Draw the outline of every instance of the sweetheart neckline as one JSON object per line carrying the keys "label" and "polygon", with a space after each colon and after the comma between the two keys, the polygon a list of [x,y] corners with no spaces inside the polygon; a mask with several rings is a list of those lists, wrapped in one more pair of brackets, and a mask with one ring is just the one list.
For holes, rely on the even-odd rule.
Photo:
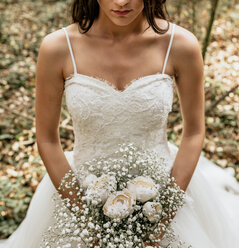
{"label": "sweetheart neckline", "polygon": [[123,90],[119,90],[110,82],[109,81],[99,77],[89,76],[85,74],[78,73],[72,74],[64,80],[65,86],[66,84],[66,83],[75,77],[79,76],[90,79],[95,80],[98,82],[102,83],[106,86],[112,90],[116,93],[121,94],[125,93],[131,87],[137,82],[140,82],[141,80],[155,76],[165,76],[169,79],[172,84],[174,83],[173,78],[175,77],[165,73],[158,72],[156,73],[147,75],[139,77],[130,81],[125,87]]}

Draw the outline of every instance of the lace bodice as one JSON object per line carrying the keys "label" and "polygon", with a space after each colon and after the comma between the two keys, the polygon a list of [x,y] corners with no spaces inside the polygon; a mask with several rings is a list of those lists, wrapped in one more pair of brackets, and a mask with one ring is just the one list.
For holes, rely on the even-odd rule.
{"label": "lace bodice", "polygon": [[[85,161],[90,160],[99,156],[111,154],[117,149],[119,143],[133,142],[144,149],[153,149],[170,160],[170,154],[167,139],[167,135],[166,131],[168,114],[172,109],[174,86],[174,81],[172,76],[164,73],[169,49],[166,56],[163,72],[141,77],[130,82],[123,91],[118,90],[106,81],[102,79],[93,77],[78,73],[76,67],[68,36],[66,35],[71,54],[74,68],[74,74],[65,80],[65,93],[67,108],[72,117],[74,134],[73,165],[76,169]],[[170,41],[172,43],[172,34]],[[65,27],[64,29],[67,35]]]}

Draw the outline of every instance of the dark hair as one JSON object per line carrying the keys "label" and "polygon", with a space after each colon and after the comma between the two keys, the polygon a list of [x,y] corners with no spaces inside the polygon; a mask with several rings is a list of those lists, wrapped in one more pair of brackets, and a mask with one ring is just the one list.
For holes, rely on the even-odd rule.
{"label": "dark hair", "polygon": [[[71,11],[72,19],[73,23],[79,23],[79,30],[81,33],[85,33],[90,29],[95,19],[98,18],[99,14],[99,5],[97,1],[98,0],[73,0],[73,2],[71,6]],[[166,3],[166,0],[143,0],[144,4],[143,14],[146,18],[150,27],[151,26],[154,31],[159,34],[163,34],[168,31],[169,27],[169,24],[167,18],[168,14],[165,3]],[[168,24],[168,26],[166,29],[162,29],[158,27],[155,21],[155,17],[158,18],[166,20]],[[84,31],[82,32],[80,30],[80,29]]]}

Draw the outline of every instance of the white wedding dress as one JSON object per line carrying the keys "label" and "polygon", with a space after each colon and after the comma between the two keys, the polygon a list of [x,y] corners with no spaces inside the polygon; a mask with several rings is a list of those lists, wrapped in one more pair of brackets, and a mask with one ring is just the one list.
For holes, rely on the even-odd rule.
{"label": "white wedding dress", "polygon": [[[168,167],[172,167],[178,148],[167,140],[167,135],[166,131],[168,114],[172,110],[174,81],[172,77],[164,73],[173,39],[173,29],[162,72],[142,77],[134,80],[122,91],[116,89],[107,81],[78,73],[67,32],[64,28],[74,68],[74,74],[65,80],[65,94],[67,107],[72,117],[75,138],[73,151],[65,151],[65,155],[72,168],[79,168],[82,162],[104,155],[109,155],[117,149],[119,143],[134,142],[144,149],[151,149],[161,154],[167,159]],[[228,170],[223,170],[201,155],[190,183],[186,191],[193,201],[179,210],[175,218],[174,228],[180,239],[193,248],[239,248],[239,242],[239,189],[239,185]],[[7,240],[3,240],[0,244],[0,248],[39,248],[43,233],[53,221],[54,204],[52,200],[52,195],[56,191],[47,173],[39,184],[32,199],[26,216],[18,228]]]}

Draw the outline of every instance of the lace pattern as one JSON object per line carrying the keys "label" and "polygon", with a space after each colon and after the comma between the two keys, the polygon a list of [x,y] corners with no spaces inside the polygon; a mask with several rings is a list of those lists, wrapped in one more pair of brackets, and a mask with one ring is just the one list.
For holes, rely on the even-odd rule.
{"label": "lace pattern", "polygon": [[81,162],[93,157],[109,154],[117,147],[118,143],[132,141],[146,149],[157,149],[164,157],[169,157],[167,142],[166,128],[168,115],[172,108],[174,83],[172,79],[169,75],[160,73],[139,78],[134,80],[128,85],[124,91],[119,91],[115,89],[105,81],[81,74],[77,74],[65,82],[65,88],[66,104],[73,121],[75,142],[74,145],[74,166],[78,167]]}

